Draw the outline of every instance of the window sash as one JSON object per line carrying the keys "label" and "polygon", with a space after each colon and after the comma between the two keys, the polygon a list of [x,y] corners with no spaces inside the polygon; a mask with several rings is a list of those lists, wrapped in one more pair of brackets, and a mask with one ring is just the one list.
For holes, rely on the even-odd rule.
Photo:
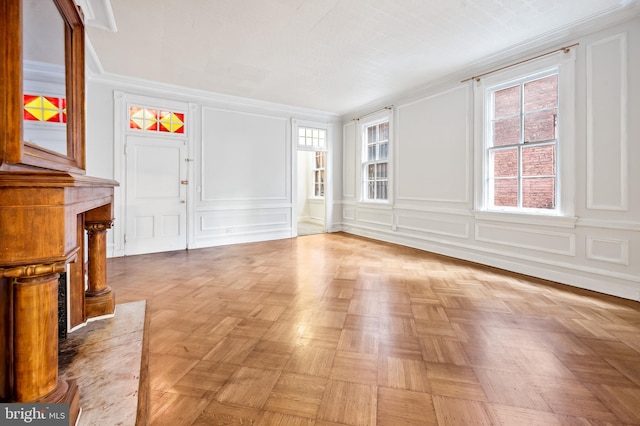
{"label": "window sash", "polygon": [[[559,198],[558,181],[558,138],[560,121],[558,113],[560,104],[558,83],[559,79],[559,69],[553,69],[543,73],[526,77],[487,89],[488,109],[489,113],[486,121],[488,133],[485,155],[486,176],[485,185],[486,205],[489,210],[537,211],[557,211]],[[524,174],[524,150],[548,146],[553,148],[552,153],[553,157],[551,166],[553,173],[529,175]],[[550,186],[553,192],[552,207],[526,207],[525,193],[526,185],[536,180],[552,179]],[[545,79],[552,76],[556,78],[555,95],[555,103],[550,105],[535,99],[533,101],[534,107],[527,108],[525,104],[529,98],[525,94],[526,86],[531,83]],[[495,160],[497,153],[515,151],[517,161],[515,174],[506,176],[496,175]],[[496,202],[496,188],[501,182],[516,181],[516,205],[501,205]],[[501,107],[500,114],[497,115],[496,94],[501,91],[505,91],[518,87],[518,112],[513,109],[515,103],[509,106],[507,101]],[[537,129],[543,136],[538,138],[527,138],[536,130],[531,120],[544,115],[543,119],[533,123],[551,125],[552,133],[547,128]],[[496,143],[496,126],[518,121],[517,126],[504,127],[500,129],[502,135],[506,135],[500,143]],[[507,185],[507,198],[509,189]]]}
{"label": "window sash", "polygon": [[388,201],[389,193],[389,142],[390,124],[388,120],[380,122],[368,125],[364,127],[363,136],[365,140],[364,147],[364,160],[362,164],[363,182],[363,199],[371,201]]}

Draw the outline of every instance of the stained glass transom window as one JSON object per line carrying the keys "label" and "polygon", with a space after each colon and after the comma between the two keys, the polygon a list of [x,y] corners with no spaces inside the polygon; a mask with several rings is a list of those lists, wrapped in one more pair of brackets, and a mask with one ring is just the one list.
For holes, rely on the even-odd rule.
{"label": "stained glass transom window", "polygon": [[33,121],[59,123],[66,123],[66,99],[63,97],[41,96],[39,95],[23,94],[23,119],[26,121]]}
{"label": "stained glass transom window", "polygon": [[130,123],[129,128],[147,131],[175,133],[176,134],[184,134],[185,121],[185,114],[180,112],[175,112],[164,110],[132,106],[129,110]]}

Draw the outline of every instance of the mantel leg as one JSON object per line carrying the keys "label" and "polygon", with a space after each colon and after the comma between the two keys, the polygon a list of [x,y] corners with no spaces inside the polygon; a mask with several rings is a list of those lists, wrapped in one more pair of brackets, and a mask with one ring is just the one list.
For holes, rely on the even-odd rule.
{"label": "mantel leg", "polygon": [[86,319],[113,314],[115,310],[115,294],[107,284],[106,251],[106,232],[111,226],[111,221],[88,221],[84,223],[88,234],[88,288],[85,294],[85,315]]}
{"label": "mantel leg", "polygon": [[58,287],[59,273],[65,270],[65,263],[50,265],[39,265],[15,268],[11,271],[5,270],[5,277],[13,277],[12,286],[13,312],[13,333],[11,399],[15,402],[54,403],[70,403],[70,415],[72,419],[77,418],[79,411],[79,393],[75,380],[66,381],[58,379]]}

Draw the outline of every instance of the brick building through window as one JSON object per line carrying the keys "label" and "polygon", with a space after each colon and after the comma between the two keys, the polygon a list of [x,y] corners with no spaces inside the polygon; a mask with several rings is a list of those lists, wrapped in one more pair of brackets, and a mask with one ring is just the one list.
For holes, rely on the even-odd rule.
{"label": "brick building through window", "polygon": [[554,71],[542,76],[522,79],[490,91],[492,106],[490,111],[491,131],[488,147],[489,205],[494,208],[539,209],[555,209],[557,204],[557,181],[558,105],[558,73]]}

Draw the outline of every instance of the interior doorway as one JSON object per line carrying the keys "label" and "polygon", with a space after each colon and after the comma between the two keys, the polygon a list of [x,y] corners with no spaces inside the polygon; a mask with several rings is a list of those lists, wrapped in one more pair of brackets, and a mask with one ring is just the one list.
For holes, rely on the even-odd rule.
{"label": "interior doorway", "polygon": [[298,166],[298,203],[297,232],[298,236],[324,233],[326,229],[325,211],[326,155],[326,151],[313,151],[299,150],[297,162]]}
{"label": "interior doorway", "polygon": [[127,139],[126,162],[126,208],[125,255],[129,255],[167,251],[181,250],[186,248],[187,184],[186,156],[187,152],[186,141],[181,139],[162,137],[145,137],[128,135]]}
{"label": "interior doorway", "polygon": [[297,184],[296,193],[296,219],[297,235],[302,236],[322,233],[326,232],[327,161],[327,129],[315,127],[298,125],[296,134],[297,140],[297,155],[296,159],[297,169],[296,180]]}

